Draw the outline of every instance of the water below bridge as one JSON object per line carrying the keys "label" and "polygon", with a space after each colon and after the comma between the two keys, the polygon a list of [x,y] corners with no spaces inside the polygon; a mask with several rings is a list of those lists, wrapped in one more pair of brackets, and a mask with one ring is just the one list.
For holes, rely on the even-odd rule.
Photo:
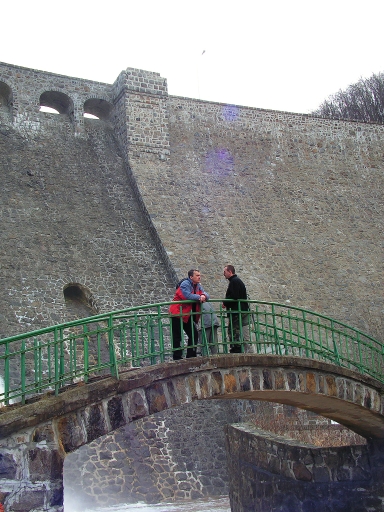
{"label": "water below bridge", "polygon": [[84,512],[200,512],[204,511],[209,512],[231,512],[230,504],[228,496],[221,496],[223,497],[202,499],[190,501],[185,501],[176,503],[144,504],[139,503],[126,505],[116,505],[109,507],[99,507],[85,510]]}

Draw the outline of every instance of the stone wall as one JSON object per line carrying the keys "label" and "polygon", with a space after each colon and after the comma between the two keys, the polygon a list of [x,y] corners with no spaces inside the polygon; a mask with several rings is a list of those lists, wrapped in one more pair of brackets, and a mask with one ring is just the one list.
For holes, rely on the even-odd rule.
{"label": "stone wall", "polygon": [[[84,105],[87,100],[97,99],[109,102],[113,101],[111,85],[27,68],[4,63],[0,63],[0,84],[0,94],[3,98],[1,111],[11,114],[3,117],[4,122],[9,119],[19,132],[30,138],[46,126],[46,116],[40,113],[40,99],[43,94],[51,93],[51,97],[54,102],[56,97],[57,110],[69,121],[72,131],[79,135],[84,131]],[[7,99],[5,89],[9,89],[10,94]],[[62,103],[65,95],[68,103]],[[62,100],[58,99],[61,95]]]}
{"label": "stone wall", "polygon": [[[73,512],[105,504],[132,503],[140,502],[149,503],[174,502],[229,494],[228,482],[232,475],[228,475],[228,466],[226,452],[224,431],[227,425],[234,422],[254,422],[268,410],[272,418],[274,413],[272,404],[257,401],[239,400],[226,400],[218,403],[213,401],[193,402],[177,409],[172,409],[132,423],[77,450],[66,457],[64,467],[64,505]],[[340,437],[340,445],[355,444],[356,434],[340,425],[333,425],[332,438]],[[271,439],[288,442],[270,433]],[[357,452],[366,450],[366,446],[356,448]],[[327,422],[325,418],[318,417],[320,422]],[[302,428],[297,434],[303,436]],[[336,454],[340,448],[334,448]],[[363,444],[366,439],[360,438]],[[311,433],[307,432],[310,439]]]}
{"label": "stone wall", "polygon": [[201,269],[204,286],[216,297],[222,297],[227,287],[221,270],[226,263],[233,263],[246,284],[251,298],[289,304],[310,309],[343,321],[382,339],[383,277],[382,241],[383,219],[383,148],[384,127],[370,124],[328,120],[302,115],[231,106],[181,98],[169,97],[170,160],[167,168],[154,172],[150,162],[132,158],[131,166],[152,219],[175,268],[179,271],[190,261]]}
{"label": "stone wall", "polygon": [[0,126],[0,163],[2,179],[0,210],[2,221],[0,256],[2,293],[0,298],[1,338],[74,319],[74,313],[67,307],[63,291],[70,283],[77,283],[86,288],[92,298],[93,312],[104,312],[141,304],[161,302],[172,296],[175,279],[168,260],[164,257],[160,241],[152,234],[150,222],[134,190],[127,165],[110,126],[102,121],[85,119],[85,137],[76,137],[66,116],[41,114],[40,129],[44,119],[46,129],[41,129],[30,139],[11,126]]}
{"label": "stone wall", "polygon": [[64,466],[64,502],[65,508],[74,512],[97,506],[136,502],[153,503],[180,501],[228,494],[228,477],[225,451],[224,432],[224,425],[239,419],[231,401],[225,401],[218,403],[211,401],[189,403],[181,408],[168,410],[137,421],[119,429],[114,434],[105,436],[67,456]]}
{"label": "stone wall", "polygon": [[[168,96],[166,80],[158,74],[129,68],[120,73],[114,84],[104,84],[0,63],[0,213],[2,220],[0,255],[1,267],[0,338],[62,322],[84,313],[69,308],[62,290],[74,283],[85,289],[96,313],[171,299],[176,277],[183,277],[189,268],[200,267],[205,288],[216,298],[223,297],[227,284],[222,275],[223,264],[234,264],[253,299],[280,302],[311,309],[343,321],[382,339],[383,281],[382,237],[383,227],[383,150],[384,126],[327,120],[309,116],[241,107]],[[173,478],[169,489],[184,496],[202,493],[200,476],[194,473],[192,488],[184,488]],[[84,119],[87,101],[96,111],[112,113],[99,120]],[[61,113],[56,115],[39,112],[41,97],[56,106]],[[105,450],[108,463],[115,464],[115,449]],[[171,419],[173,423],[183,421],[184,413]],[[124,436],[112,441],[118,450]],[[131,482],[139,496],[137,480]],[[179,464],[187,464],[180,452]]]}
{"label": "stone wall", "polygon": [[[247,285],[251,298],[284,303],[307,308],[344,321],[382,340],[383,278],[382,240],[383,222],[383,125],[328,120],[306,115],[269,111],[168,96],[166,80],[156,73],[128,68],[120,73],[114,84],[110,85],[0,63],[0,165],[5,179],[3,215],[7,229],[3,236],[7,246],[10,228],[21,250],[12,254],[13,264],[24,266],[24,246],[33,232],[39,194],[44,196],[46,215],[66,216],[64,197],[76,206],[72,213],[83,220],[76,229],[86,243],[67,253],[66,260],[75,270],[81,259],[84,268],[77,278],[92,285],[92,293],[99,294],[87,269],[94,267],[87,229],[109,231],[109,226],[100,227],[104,220],[119,214],[112,240],[128,228],[133,232],[144,225],[171,286],[153,284],[157,291],[141,294],[126,302],[124,284],[130,279],[117,264],[99,274],[108,282],[113,275],[120,298],[99,301],[100,310],[121,304],[147,302],[152,297],[171,298],[173,281],[192,267],[201,267],[205,287],[216,298],[222,297],[227,286],[221,272],[224,264],[233,263]],[[40,293],[26,274],[16,285],[6,278],[3,298],[7,322],[2,324],[6,334],[15,333],[14,314],[25,331],[34,326],[36,315],[29,311],[37,296],[40,310],[46,287]],[[60,230],[50,229],[49,237],[63,253],[69,223],[61,222]],[[63,318],[61,300],[48,294],[47,307],[56,309],[56,317],[42,313],[44,323]],[[131,204],[131,194],[142,213],[127,221],[120,204]],[[134,268],[138,281],[145,282],[151,269],[158,275],[152,263]],[[54,116],[38,112],[42,100],[55,104],[62,114]],[[22,199],[27,205],[23,215],[4,210],[10,202]],[[121,242],[104,244],[104,251],[121,261]],[[91,109],[102,114],[97,127],[82,115]],[[28,286],[31,291],[22,300],[14,294]],[[95,210],[97,201],[103,204],[103,216]],[[145,249],[135,253],[140,258],[152,252]],[[23,303],[15,313],[14,301]],[[105,193],[106,175],[110,183]],[[47,244],[40,243],[43,253]],[[87,198],[92,189],[92,202]]]}
{"label": "stone wall", "polygon": [[334,510],[349,512],[381,511],[384,497],[383,474],[382,443],[365,446],[348,446],[337,448],[319,448],[283,438],[257,429],[253,425],[237,424],[225,427],[228,466],[230,478],[229,491],[232,512],[298,512]]}

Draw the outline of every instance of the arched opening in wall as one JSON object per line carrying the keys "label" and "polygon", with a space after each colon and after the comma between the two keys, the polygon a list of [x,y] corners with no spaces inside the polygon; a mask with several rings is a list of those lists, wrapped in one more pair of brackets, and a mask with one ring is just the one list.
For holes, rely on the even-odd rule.
{"label": "arched opening in wall", "polygon": [[42,106],[40,106],[40,112],[50,113],[55,114],[59,114],[59,112],[57,110],[50,107]]}
{"label": "arched opening in wall", "polygon": [[110,121],[113,108],[113,105],[107,101],[102,99],[88,99],[84,104],[84,117],[103,120],[104,121]]}
{"label": "arched opening in wall", "polygon": [[93,119],[97,119],[97,120],[100,118],[92,114],[90,114],[86,112],[84,114],[85,119],[86,118]]}
{"label": "arched opening in wall", "polygon": [[[71,358],[75,357],[75,364],[83,368],[87,357],[87,362],[86,367],[91,368],[94,366],[106,365],[106,370],[98,370],[98,375],[104,375],[110,372],[108,366],[109,356],[109,344],[108,333],[99,333],[103,329],[107,327],[105,320],[97,320],[88,322],[87,351],[83,339],[83,326],[74,326],[68,327],[73,336],[67,355]],[[65,300],[67,317],[71,321],[83,318],[93,317],[99,313],[98,308],[92,295],[89,289],[79,283],[68,283],[63,289],[64,298]]]}
{"label": "arched opening in wall", "polygon": [[[67,115],[72,121],[73,118],[74,108],[72,100],[65,94],[61,92],[55,91],[47,91],[40,95],[40,110],[43,112],[47,112],[47,108],[52,109],[56,112],[48,111],[51,113],[55,113]],[[43,110],[42,107],[46,108]]]}
{"label": "arched opening in wall", "polygon": [[1,81],[0,82],[0,111],[4,112],[11,115],[13,103],[13,96],[11,88],[5,83]]}
{"label": "arched opening in wall", "polygon": [[78,283],[68,283],[63,289],[64,298],[69,315],[72,319],[84,318],[98,314],[97,307],[89,289]]}

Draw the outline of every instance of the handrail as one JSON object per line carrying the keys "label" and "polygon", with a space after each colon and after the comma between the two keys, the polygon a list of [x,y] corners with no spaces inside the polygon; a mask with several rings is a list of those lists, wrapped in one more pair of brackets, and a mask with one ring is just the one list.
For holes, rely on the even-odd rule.
{"label": "handrail", "polygon": [[[87,382],[90,377],[109,375],[119,378],[119,371],[134,367],[151,365],[172,360],[172,325],[168,309],[170,301],[133,307],[81,319],[5,338],[0,340],[0,406],[20,401],[24,403],[29,398],[44,392],[59,393],[61,389],[80,380]],[[214,313],[218,320],[218,326],[214,327],[214,316],[205,316],[199,323],[199,339],[193,339],[193,344],[199,354],[228,353],[240,337],[240,350],[257,354],[272,354],[305,357],[334,364],[372,377],[383,383],[384,345],[369,335],[344,323],[299,307],[264,301],[235,301],[231,316],[223,307],[221,299],[213,299]],[[249,304],[249,312],[242,311],[240,305],[245,302]],[[243,321],[236,327],[235,319],[241,314]],[[181,314],[182,305],[194,301],[179,301]]]}

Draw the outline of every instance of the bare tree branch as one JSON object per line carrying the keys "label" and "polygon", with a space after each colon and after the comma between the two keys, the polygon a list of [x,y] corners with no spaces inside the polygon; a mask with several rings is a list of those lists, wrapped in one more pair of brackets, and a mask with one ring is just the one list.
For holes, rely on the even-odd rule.
{"label": "bare tree branch", "polygon": [[322,103],[312,114],[334,119],[345,119],[384,124],[384,73],[373,74],[369,79],[361,79],[356,83],[351,85],[344,91],[340,90]]}

